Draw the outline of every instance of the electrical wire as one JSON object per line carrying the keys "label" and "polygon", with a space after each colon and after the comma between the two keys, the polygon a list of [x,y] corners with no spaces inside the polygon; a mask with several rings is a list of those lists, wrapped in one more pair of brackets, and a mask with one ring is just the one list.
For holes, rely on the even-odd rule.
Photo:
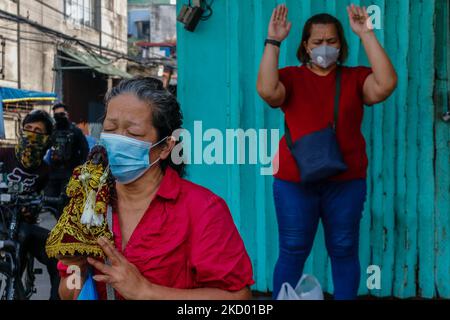
{"label": "electrical wire", "polygon": [[56,8],[48,4],[41,0],[34,0],[34,1],[39,3],[44,6],[58,13],[65,15],[64,12],[63,12]]}
{"label": "electrical wire", "polygon": [[48,10],[43,11],[42,5],[39,5],[39,3],[33,2],[26,2],[28,3],[23,5],[22,4],[20,12],[22,16],[23,15],[28,11],[34,13],[35,15],[44,17],[46,19],[48,18],[54,21],[59,23],[61,22],[61,18],[65,18],[59,14],[53,13],[48,12]]}
{"label": "electrical wire", "polygon": [[[207,1],[208,0],[200,0],[200,5],[205,11],[209,13],[205,16],[204,14],[199,20],[206,21],[213,15],[213,11],[212,7],[214,0],[210,0],[209,4]],[[188,4],[190,8],[191,6],[192,8],[192,2],[193,1],[189,0]]]}
{"label": "electrical wire", "polygon": [[[40,41],[42,40],[31,39],[25,38],[21,38],[22,41],[26,41],[25,42],[21,42],[21,47],[23,47],[27,49],[27,50],[31,50],[36,52],[38,53],[42,53],[42,49],[37,48],[36,45],[26,43],[27,41],[31,42],[35,42],[43,44],[48,44],[52,45],[55,43]],[[17,43],[17,39],[13,39],[4,37],[3,39],[7,40],[11,42]]]}
{"label": "electrical wire", "polygon": [[[68,19],[71,17],[69,16],[63,12],[52,6],[44,3],[43,1],[39,0],[35,0],[36,2],[41,4],[46,7],[58,13],[60,15],[50,14],[47,12],[45,12],[45,17],[49,16],[50,17],[55,21],[59,23],[60,23],[62,19]],[[105,32],[102,29],[102,34],[103,34],[115,40],[119,41],[123,43],[127,43],[127,41],[119,38],[115,36],[112,34]],[[37,6],[32,6],[34,9],[29,10],[39,15],[44,13],[36,10],[39,10]],[[92,28],[92,26],[84,24],[81,25],[91,28]],[[28,10],[30,8],[26,7],[28,8],[24,8],[24,10]],[[82,6],[84,10],[84,8],[90,8],[88,7]],[[110,11],[110,10],[102,6],[106,10]]]}
{"label": "electrical wire", "polygon": [[[41,39],[37,39],[22,37],[20,37],[20,40],[35,42],[46,44],[49,44],[54,45],[55,43],[50,41],[46,41]],[[17,38],[14,39],[14,38],[3,37],[3,39],[8,40],[8,41],[17,43]]]}
{"label": "electrical wire", "polygon": [[100,49],[106,52],[107,51],[112,55],[125,59],[134,61],[134,59],[122,53],[112,49],[101,47],[95,44],[90,43],[84,40],[78,39],[75,37],[69,36],[65,34],[55,30],[49,28],[32,21],[28,19],[11,14],[0,9],[0,18],[12,21],[16,21],[27,24],[44,33],[52,35],[62,39],[75,42],[81,45],[85,45],[94,48]]}
{"label": "electrical wire", "polygon": [[[25,33],[33,35],[37,35],[50,37],[52,37],[41,32],[36,32],[25,30],[20,30],[20,33]],[[0,26],[0,29],[6,30],[12,32],[10,33],[14,32],[14,36],[17,32],[17,29],[13,28],[3,27],[5,26]]]}
{"label": "electrical wire", "polygon": [[12,22],[7,24],[2,25],[2,26],[7,27],[14,26],[12,25],[17,25],[17,23]]}
{"label": "electrical wire", "polygon": [[202,3],[205,7],[205,11],[209,13],[205,16],[204,14],[201,18],[202,21],[206,21],[210,19],[213,14],[213,11],[212,6],[214,2],[214,0],[210,0],[209,4],[207,1],[208,0],[203,0]]}
{"label": "electrical wire", "polygon": [[[102,47],[77,38],[75,37],[69,36],[58,31],[51,29],[40,24],[29,20],[29,19],[12,14],[2,10],[0,10],[0,17],[6,20],[15,22],[24,23],[38,30],[42,33],[56,41],[56,44],[60,43],[62,38],[65,44],[67,42],[72,42],[77,44],[84,48],[88,52],[95,58],[100,62],[104,64],[110,64],[111,62],[106,63],[102,61],[97,58],[98,54],[95,53],[95,50],[102,50],[106,55],[111,56],[115,58],[114,62],[118,60],[123,59],[142,65],[146,64],[139,60],[135,58],[119,52],[112,49]],[[176,60],[172,58],[168,58],[164,57],[166,61],[171,61],[175,62]],[[33,39],[33,41],[38,41],[37,39]]]}

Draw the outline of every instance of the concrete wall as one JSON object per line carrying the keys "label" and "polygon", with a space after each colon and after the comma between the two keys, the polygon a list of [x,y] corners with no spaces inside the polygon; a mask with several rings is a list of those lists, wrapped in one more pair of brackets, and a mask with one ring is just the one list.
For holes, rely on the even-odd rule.
{"label": "concrete wall", "polygon": [[[62,39],[44,35],[34,28],[26,24],[20,24],[20,58],[18,60],[17,23],[0,18],[0,35],[6,39],[4,72],[6,77],[0,80],[0,86],[18,88],[48,92],[55,92],[56,74],[53,70],[56,51],[55,42],[62,43]],[[112,2],[108,0],[101,0],[101,33],[93,28],[73,23],[70,19],[64,19],[64,0],[20,0],[20,15],[42,25],[60,32],[123,54],[127,54],[127,0],[116,0]],[[17,124],[17,115],[5,115],[6,142],[14,143]],[[0,9],[17,15],[17,3],[11,0],[1,0]],[[121,60],[114,63],[119,68],[126,71],[126,60]],[[20,81],[19,78],[19,61],[20,60]],[[108,52],[102,51],[107,56]]]}
{"label": "concrete wall", "polygon": [[164,42],[176,39],[176,6],[170,5],[161,5],[157,6],[150,6],[150,15],[151,37],[151,42]]}
{"label": "concrete wall", "polygon": [[[20,14],[24,17],[65,34],[123,53],[127,53],[127,0],[117,0],[113,1],[114,6],[106,5],[105,0],[102,0],[102,33],[100,42],[100,33],[92,28],[80,25],[75,25],[63,16],[64,6],[64,1],[56,0],[37,1],[33,0],[20,0]],[[55,47],[54,43],[41,43],[44,42],[55,42],[55,38],[45,36],[29,25],[21,24],[21,36],[20,45],[21,49],[20,62],[21,88],[42,91],[54,91],[54,74],[52,70],[54,62]],[[16,23],[0,19],[0,34],[6,38],[6,54],[5,79],[0,81],[0,85],[12,87],[18,87],[18,68]],[[17,15],[17,4],[10,0],[0,1],[0,9]],[[118,66],[125,70],[125,65],[122,61]]]}
{"label": "concrete wall", "polygon": [[143,7],[129,6],[128,13],[128,33],[132,35],[132,37],[137,38],[138,36],[138,32],[136,26],[137,21],[150,21],[150,42],[164,42],[176,39],[176,6],[170,5],[150,5],[147,7]]}

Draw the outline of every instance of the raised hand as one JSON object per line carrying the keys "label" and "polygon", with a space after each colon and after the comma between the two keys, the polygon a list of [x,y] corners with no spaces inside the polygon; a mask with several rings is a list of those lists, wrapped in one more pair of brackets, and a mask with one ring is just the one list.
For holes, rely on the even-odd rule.
{"label": "raised hand", "polygon": [[374,29],[367,11],[366,7],[361,7],[353,5],[347,7],[347,10],[349,18],[350,25],[354,33],[360,37],[367,33],[371,33]]}
{"label": "raised hand", "polygon": [[268,37],[270,39],[278,41],[282,41],[287,38],[290,32],[293,23],[287,21],[288,11],[287,7],[283,4],[284,5],[278,5],[274,10],[269,24]]}

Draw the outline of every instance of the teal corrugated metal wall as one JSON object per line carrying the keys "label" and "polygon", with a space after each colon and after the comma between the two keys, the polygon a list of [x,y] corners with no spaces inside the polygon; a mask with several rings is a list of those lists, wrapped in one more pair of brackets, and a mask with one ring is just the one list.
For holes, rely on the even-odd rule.
{"label": "teal corrugated metal wall", "polygon": [[[361,226],[361,243],[360,248],[362,271],[360,295],[433,298],[438,296],[450,299],[450,169],[450,125],[440,119],[449,102],[449,22],[448,0],[361,0],[352,2],[362,5],[377,5],[381,8],[382,28],[375,32],[391,57],[399,75],[398,89],[390,99],[381,105],[366,109],[363,128],[367,143],[370,162],[368,185],[369,196]],[[229,128],[282,128],[283,119],[280,111],[270,109],[256,94],[255,83],[268,23],[273,7],[282,1],[268,0],[215,0],[213,6],[214,14],[210,20],[201,23],[195,33],[186,32],[179,24],[178,37],[179,81],[178,93],[184,112],[186,129],[193,130],[194,121],[203,121],[203,130],[214,128],[222,130]],[[272,197],[272,178],[260,175],[259,166],[245,165],[191,165],[188,171],[190,179],[210,188],[227,200],[253,262],[257,291],[269,291],[272,287],[272,273],[278,252],[277,228]],[[345,6],[351,2],[344,0],[287,0],[293,27],[290,37],[283,45],[280,66],[297,64],[295,55],[303,25],[309,16],[321,12],[328,12],[337,16],[344,24],[351,49],[348,65],[367,65],[367,58],[358,38],[349,29]],[[316,275],[326,291],[333,292],[331,274],[323,239],[323,232],[320,228],[305,271]],[[379,265],[382,271],[381,290],[368,291],[366,268],[370,265]]]}

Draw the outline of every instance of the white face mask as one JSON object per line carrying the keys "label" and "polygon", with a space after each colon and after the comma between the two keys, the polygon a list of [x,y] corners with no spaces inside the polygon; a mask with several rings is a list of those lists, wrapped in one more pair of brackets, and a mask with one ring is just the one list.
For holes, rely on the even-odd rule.
{"label": "white face mask", "polygon": [[150,164],[150,155],[151,149],[164,142],[168,137],[161,140],[155,144],[135,139],[121,135],[102,133],[100,141],[107,151],[111,173],[120,184],[129,184],[135,181],[141,177],[155,164],[160,161],[160,158]]}
{"label": "white face mask", "polygon": [[310,51],[310,55],[313,63],[318,66],[324,69],[326,69],[337,62],[340,53],[340,49],[325,45],[318,47],[311,50]]}

